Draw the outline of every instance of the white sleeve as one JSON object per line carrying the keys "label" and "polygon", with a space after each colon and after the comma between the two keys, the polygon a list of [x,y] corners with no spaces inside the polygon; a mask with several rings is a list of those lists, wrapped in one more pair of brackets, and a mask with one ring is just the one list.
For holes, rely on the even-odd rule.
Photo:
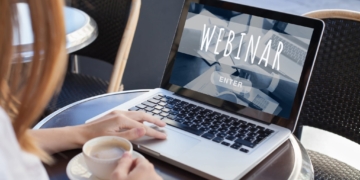
{"label": "white sleeve", "polygon": [[31,180],[48,180],[49,178],[46,172],[44,167],[38,157],[31,154],[23,151],[18,143],[9,118],[3,109],[0,106],[0,180],[18,180],[22,179]]}

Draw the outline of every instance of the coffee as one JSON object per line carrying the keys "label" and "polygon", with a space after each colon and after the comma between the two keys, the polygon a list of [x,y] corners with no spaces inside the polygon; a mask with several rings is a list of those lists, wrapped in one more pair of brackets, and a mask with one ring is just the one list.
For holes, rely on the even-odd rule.
{"label": "coffee", "polygon": [[122,156],[126,150],[125,151],[124,146],[121,142],[115,141],[110,142],[102,143],[96,146],[92,147],[89,153],[90,156],[95,158],[102,159],[113,159],[118,158]]}
{"label": "coffee", "polygon": [[115,136],[102,136],[90,140],[86,142],[82,148],[85,162],[88,169],[90,170],[91,174],[101,179],[110,179],[110,176],[118,164],[119,160],[125,152],[129,152],[131,154],[133,150],[133,146],[129,141],[123,138]]}

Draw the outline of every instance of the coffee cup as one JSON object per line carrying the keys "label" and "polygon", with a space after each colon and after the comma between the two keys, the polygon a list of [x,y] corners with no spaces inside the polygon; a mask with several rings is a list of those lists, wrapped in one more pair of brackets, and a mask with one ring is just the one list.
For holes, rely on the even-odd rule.
{"label": "coffee cup", "polygon": [[90,140],[85,143],[82,149],[84,157],[85,162],[88,168],[93,175],[101,179],[110,179],[110,177],[117,165],[119,160],[126,151],[132,153],[133,151],[133,147],[131,143],[126,139],[120,137],[114,136],[101,136],[103,137],[98,137]]}

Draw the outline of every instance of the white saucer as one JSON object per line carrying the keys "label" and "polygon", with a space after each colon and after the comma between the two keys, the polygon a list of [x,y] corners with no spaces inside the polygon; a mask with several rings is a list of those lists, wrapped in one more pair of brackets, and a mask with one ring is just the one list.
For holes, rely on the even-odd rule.
{"label": "white saucer", "polygon": [[[67,176],[68,174],[69,179],[74,180],[100,180],[100,179],[92,175],[92,174],[88,169],[85,163],[84,158],[82,153],[79,153],[79,154],[72,158],[68,164],[66,170]],[[132,155],[133,159],[140,157],[144,157],[141,154],[135,151],[133,151]]]}

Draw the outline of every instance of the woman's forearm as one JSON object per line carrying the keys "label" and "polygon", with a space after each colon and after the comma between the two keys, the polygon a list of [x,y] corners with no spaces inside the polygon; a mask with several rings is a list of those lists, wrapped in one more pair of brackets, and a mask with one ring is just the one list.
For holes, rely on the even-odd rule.
{"label": "woman's forearm", "polygon": [[85,137],[84,139],[84,130],[85,129],[80,126],[73,126],[69,127],[54,128],[35,130],[31,130],[30,133],[35,139],[39,146],[44,150],[50,154],[72,149],[81,148],[84,143],[85,143],[86,139]]}

